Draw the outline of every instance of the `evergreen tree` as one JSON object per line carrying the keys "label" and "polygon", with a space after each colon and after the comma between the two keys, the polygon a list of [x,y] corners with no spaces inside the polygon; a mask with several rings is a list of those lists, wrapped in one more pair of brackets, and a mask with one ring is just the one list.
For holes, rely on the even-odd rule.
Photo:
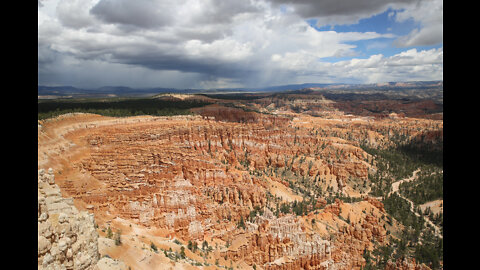
{"label": "evergreen tree", "polygon": [[186,257],[185,250],[184,246],[181,246],[180,256],[182,260],[183,259]]}
{"label": "evergreen tree", "polygon": [[192,241],[190,240],[189,239],[187,246],[188,249],[192,251],[193,245]]}
{"label": "evergreen tree", "polygon": [[246,229],[246,226],[244,222],[243,216],[241,216],[241,218],[237,226],[237,228],[241,228]]}
{"label": "evergreen tree", "polygon": [[207,250],[208,248],[208,243],[205,239],[202,244],[202,248],[203,250]]}

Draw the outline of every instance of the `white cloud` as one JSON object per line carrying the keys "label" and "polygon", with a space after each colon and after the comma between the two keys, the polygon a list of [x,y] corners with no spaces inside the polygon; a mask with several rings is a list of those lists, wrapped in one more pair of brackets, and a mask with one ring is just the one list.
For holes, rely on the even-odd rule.
{"label": "white cloud", "polygon": [[190,40],[186,42],[184,47],[187,54],[195,57],[199,57],[216,58],[220,60],[229,61],[237,61],[242,60],[252,55],[251,46],[249,43],[242,43],[232,39],[223,39],[221,40],[216,40],[211,43],[203,43],[198,40]]}
{"label": "white cloud", "polygon": [[[283,56],[277,55],[272,55],[272,61],[278,62],[278,66],[286,65],[298,76],[302,76],[303,81],[316,82],[320,81],[325,83],[334,82],[373,83],[395,81],[434,80],[443,80],[443,49],[436,49],[417,51],[415,48],[389,57],[380,54],[374,55],[364,59],[356,58],[349,60],[341,61],[334,63],[315,61],[300,54]],[[295,68],[301,64],[304,68]]]}
{"label": "white cloud", "polygon": [[341,77],[341,72],[343,71],[362,82],[367,83],[386,82],[390,81],[421,80],[443,80],[443,49],[434,49],[418,51],[415,48],[389,57],[385,57],[381,54],[377,55],[373,55],[366,59],[354,59],[347,61],[340,61],[329,66],[331,72]]}

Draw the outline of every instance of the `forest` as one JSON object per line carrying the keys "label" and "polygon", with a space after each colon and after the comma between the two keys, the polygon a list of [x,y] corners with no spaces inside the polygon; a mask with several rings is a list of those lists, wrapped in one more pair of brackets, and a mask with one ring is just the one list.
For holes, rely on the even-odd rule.
{"label": "forest", "polygon": [[211,103],[195,100],[164,100],[148,98],[113,98],[109,99],[76,99],[70,100],[66,99],[58,100],[38,100],[38,119],[41,120],[57,116],[62,114],[78,112],[99,114],[104,116],[119,117],[123,117],[143,115],[161,116],[182,115],[192,114],[189,109],[204,106]]}
{"label": "forest", "polygon": [[[424,263],[432,269],[441,269],[440,263],[443,259],[443,239],[435,235],[425,221],[424,216],[428,216],[443,232],[443,214],[433,215],[428,209],[423,213],[419,210],[418,205],[432,200],[443,199],[443,140],[435,143],[419,141],[396,141],[394,146],[386,149],[372,148],[366,145],[361,145],[362,149],[375,156],[378,172],[368,176],[372,184],[371,196],[382,196],[385,209],[388,214],[403,225],[404,227],[399,239],[392,238],[392,246],[379,246],[372,251],[364,254],[367,264],[363,269],[384,269],[388,259],[415,258],[417,263]],[[416,180],[400,184],[399,191],[403,196],[411,200],[415,206],[415,212],[411,211],[409,202],[396,193],[386,196],[391,190],[391,184],[396,181],[411,176],[415,169],[421,169]]]}

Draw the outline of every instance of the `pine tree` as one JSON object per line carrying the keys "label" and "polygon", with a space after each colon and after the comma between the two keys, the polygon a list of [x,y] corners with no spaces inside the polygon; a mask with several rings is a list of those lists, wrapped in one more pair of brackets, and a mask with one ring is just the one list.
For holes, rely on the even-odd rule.
{"label": "pine tree", "polygon": [[189,250],[192,250],[193,244],[191,240],[189,240],[187,247]]}
{"label": "pine tree", "polygon": [[241,219],[237,226],[237,228],[241,228],[246,229],[246,226],[244,222],[243,216],[241,216]]}
{"label": "pine tree", "polygon": [[186,257],[185,250],[185,249],[182,245],[181,249],[180,254],[181,259],[184,259]]}
{"label": "pine tree", "polygon": [[203,250],[207,250],[208,248],[208,243],[205,239],[202,244],[202,248]]}

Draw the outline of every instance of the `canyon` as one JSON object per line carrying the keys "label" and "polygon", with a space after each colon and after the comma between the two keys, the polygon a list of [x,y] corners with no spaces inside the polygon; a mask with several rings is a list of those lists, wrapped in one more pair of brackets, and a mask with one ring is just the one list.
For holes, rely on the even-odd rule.
{"label": "canyon", "polygon": [[[51,269],[56,265],[71,269],[215,269],[223,268],[254,269],[361,269],[366,265],[365,253],[379,247],[391,245],[393,239],[400,239],[404,225],[388,214],[380,197],[370,195],[372,184],[371,176],[379,171],[377,158],[364,150],[363,146],[386,149],[394,144],[394,139],[414,140],[419,138],[431,140],[443,139],[443,123],[434,105],[426,102],[435,117],[415,117],[426,112],[417,106],[412,113],[398,113],[367,114],[362,106],[355,107],[330,100],[321,95],[307,96],[297,94],[288,97],[262,98],[244,101],[219,100],[194,95],[181,97],[213,100],[213,104],[193,109],[193,115],[161,116],[110,117],[85,113],[73,113],[38,121],[39,245],[39,269]],[[426,265],[407,258],[388,261],[386,269],[431,269]],[[118,242],[114,239],[113,232],[118,235]]]}

